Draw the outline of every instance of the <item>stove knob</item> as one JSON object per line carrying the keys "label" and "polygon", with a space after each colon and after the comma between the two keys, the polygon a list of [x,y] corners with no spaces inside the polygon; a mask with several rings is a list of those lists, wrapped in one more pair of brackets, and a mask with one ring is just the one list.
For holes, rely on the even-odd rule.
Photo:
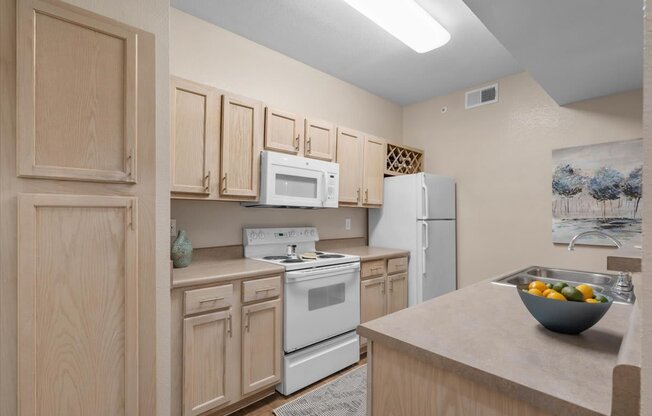
{"label": "stove knob", "polygon": [[313,236],[315,236],[315,230],[313,229],[310,230],[310,235]]}
{"label": "stove knob", "polygon": [[288,234],[289,237],[294,237],[296,233],[294,232],[296,231],[289,231]]}

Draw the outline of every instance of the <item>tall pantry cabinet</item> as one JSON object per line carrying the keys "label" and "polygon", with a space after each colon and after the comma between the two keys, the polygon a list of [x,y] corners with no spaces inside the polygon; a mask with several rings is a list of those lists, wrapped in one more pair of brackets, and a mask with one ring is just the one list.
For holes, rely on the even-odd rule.
{"label": "tall pantry cabinet", "polygon": [[156,413],[155,396],[155,136],[154,35],[60,2],[37,0],[1,0],[2,114],[0,179],[2,196],[1,217],[2,276],[0,291],[2,310],[1,356],[2,381],[0,414],[35,415],[147,415]]}

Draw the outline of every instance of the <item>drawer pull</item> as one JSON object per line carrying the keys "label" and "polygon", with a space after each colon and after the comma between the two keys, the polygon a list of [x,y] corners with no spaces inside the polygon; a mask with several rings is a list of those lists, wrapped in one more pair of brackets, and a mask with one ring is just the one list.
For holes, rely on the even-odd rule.
{"label": "drawer pull", "polygon": [[199,302],[197,303],[201,304],[211,302],[215,302],[220,300],[224,300],[226,298],[224,297],[212,297],[214,298],[210,298],[199,300]]}
{"label": "drawer pull", "polygon": [[256,288],[255,293],[264,292],[272,291],[276,289],[275,287],[269,287],[267,288],[263,288],[257,289]]}
{"label": "drawer pull", "polygon": [[381,266],[374,266],[376,267],[371,267],[371,270],[382,270],[383,267]]}

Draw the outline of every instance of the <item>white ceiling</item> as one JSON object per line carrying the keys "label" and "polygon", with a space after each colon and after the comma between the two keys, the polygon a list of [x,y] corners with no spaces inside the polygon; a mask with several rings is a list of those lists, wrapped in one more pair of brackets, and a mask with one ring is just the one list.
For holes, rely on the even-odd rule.
{"label": "white ceiling", "polygon": [[[424,54],[418,54],[340,0],[171,0],[172,6],[286,55],[401,105],[410,104],[472,86],[482,84],[512,73],[519,72],[522,68],[461,0],[416,0],[452,34],[451,41],[443,47]],[[613,0],[618,3],[624,0]]]}
{"label": "white ceiling", "polygon": [[643,54],[643,0],[464,0],[474,12],[497,38],[559,104],[563,105],[573,102],[640,88],[642,84]]}

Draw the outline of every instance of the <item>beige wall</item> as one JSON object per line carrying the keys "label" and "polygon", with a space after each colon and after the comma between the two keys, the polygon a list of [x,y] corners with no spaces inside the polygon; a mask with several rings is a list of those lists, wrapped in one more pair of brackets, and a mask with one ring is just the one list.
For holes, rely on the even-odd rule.
{"label": "beige wall", "polygon": [[[458,185],[458,247],[459,285],[464,286],[517,268],[535,264],[599,271],[605,269],[608,249],[581,247],[570,253],[565,247],[551,243],[551,149],[642,137],[642,92],[637,91],[586,101],[563,107],[558,106],[526,72],[499,79],[499,103],[468,110],[464,110],[464,92],[458,92],[404,108],[403,131],[404,143],[426,149],[426,171],[453,176]],[[441,107],[448,107],[442,114]]]}
{"label": "beige wall", "polygon": [[[157,368],[156,415],[169,415],[170,367],[170,342],[169,337],[170,293],[169,252],[169,188],[169,27],[169,0],[66,0],[66,2],[152,33],[156,36],[156,135],[157,139],[156,150],[156,239],[157,277],[156,288],[157,310],[156,339],[157,347],[156,358]],[[152,409],[144,409],[142,414],[154,414]],[[153,394],[150,392],[141,392],[141,394]]]}
{"label": "beige wall", "polygon": [[[402,110],[399,106],[281,54],[173,8],[170,11],[170,73],[185,78],[261,100],[271,105],[290,111],[322,119],[397,141],[401,139]],[[178,228],[187,230],[195,247],[241,244],[241,227],[246,226],[272,227],[286,225],[310,225],[318,227],[322,238],[366,237],[366,210],[349,208],[311,211],[243,208],[238,203],[172,201],[172,218],[176,219]],[[344,218],[352,218],[352,231],[344,230]]]}
{"label": "beige wall", "polygon": [[[638,301],[642,310],[642,395],[642,415],[652,415],[652,284],[652,239],[652,204],[647,204],[644,208],[644,244],[643,279],[645,283],[637,288]],[[645,153],[643,185],[645,195],[652,195],[652,46],[652,22],[649,12],[651,6],[650,1],[646,0],[645,25],[644,86],[644,113],[643,117],[644,129],[644,143]]]}

